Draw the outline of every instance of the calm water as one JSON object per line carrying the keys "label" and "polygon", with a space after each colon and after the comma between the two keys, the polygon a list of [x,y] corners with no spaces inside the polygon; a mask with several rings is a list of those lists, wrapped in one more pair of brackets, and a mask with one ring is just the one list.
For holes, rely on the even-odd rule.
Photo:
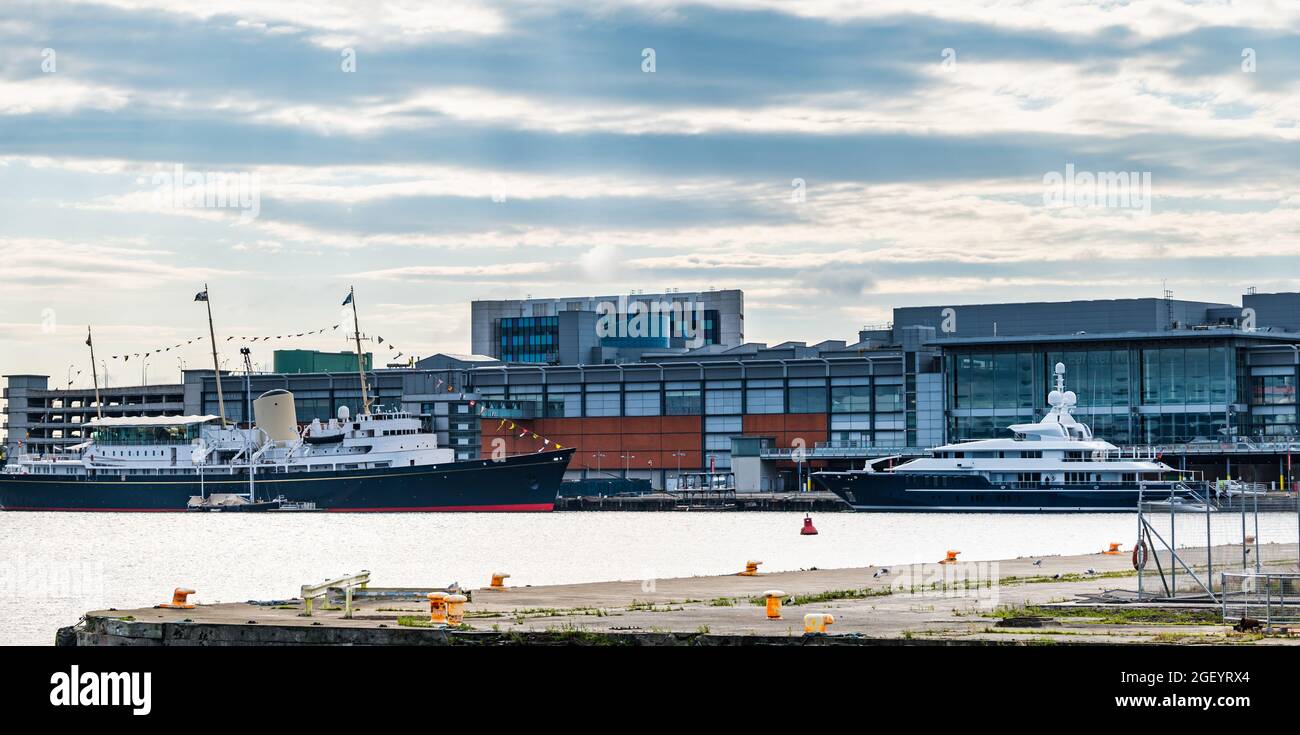
{"label": "calm water", "polygon": [[720,574],[738,571],[747,559],[763,559],[765,571],[937,561],[947,548],[962,550],[962,560],[993,560],[1021,556],[1096,552],[1112,541],[1132,542],[1136,522],[1133,516],[1118,514],[1054,516],[823,513],[814,517],[820,536],[799,536],[800,513],[630,513],[608,512],[535,514],[127,514],[0,513],[0,644],[51,644],[56,627],[75,623],[87,609],[140,607],[166,601],[175,586],[192,586],[200,603],[293,597],[302,584],[367,568],[376,586],[447,584],[456,581],[467,587],[485,586],[494,570],[511,573],[510,584],[524,585]]}

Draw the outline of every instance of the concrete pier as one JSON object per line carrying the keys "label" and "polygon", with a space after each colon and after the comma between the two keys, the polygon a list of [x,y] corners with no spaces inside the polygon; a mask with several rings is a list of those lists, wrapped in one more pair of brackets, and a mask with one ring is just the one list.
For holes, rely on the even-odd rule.
{"label": "concrete pier", "polygon": [[[1300,644],[1300,637],[1238,633],[1218,619],[1218,607],[1136,602],[1137,576],[1126,553],[1010,559],[1001,561],[759,573],[754,576],[733,575],[472,590],[463,626],[430,628],[426,590],[371,590],[354,598],[353,618],[345,619],[340,594],[330,603],[318,604],[309,618],[302,600],[199,605],[187,610],[150,608],[92,611],[80,625],[60,631],[58,642],[65,645],[501,645],[513,644],[658,645],[933,645],[1144,644],[1177,643],[1279,645]],[[1296,545],[1261,545],[1266,567],[1295,569]],[[835,618],[826,635],[804,636],[804,614],[827,613]],[[762,603],[766,590],[783,592],[782,619],[768,620]],[[1216,559],[1234,547],[1215,547]],[[1195,550],[1184,555],[1196,568]],[[1180,588],[1187,589],[1188,575],[1180,575]],[[160,602],[171,591],[160,590]]]}

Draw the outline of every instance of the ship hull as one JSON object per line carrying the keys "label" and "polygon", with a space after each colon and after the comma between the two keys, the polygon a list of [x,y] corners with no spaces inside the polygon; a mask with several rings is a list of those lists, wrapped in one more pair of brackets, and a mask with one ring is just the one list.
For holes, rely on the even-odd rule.
{"label": "ship hull", "polygon": [[[1065,486],[1061,485],[1039,485],[1027,487],[1014,487],[992,484],[983,476],[928,475],[920,473],[860,472],[824,472],[813,474],[813,479],[824,489],[834,493],[858,512],[1046,512],[1136,512],[1139,500],[1139,487],[1135,484]],[[1168,499],[1171,483],[1147,484],[1141,492],[1144,500],[1155,501]]]}
{"label": "ship hull", "polygon": [[[551,512],[573,449],[508,457],[500,461],[471,460],[429,466],[325,472],[259,473],[254,482],[257,499],[266,500],[282,496],[292,502],[315,503],[317,508],[338,512]],[[185,511],[191,497],[224,493],[247,494],[248,476],[205,477],[203,481],[171,475],[100,475],[85,478],[45,477],[34,475],[0,475],[0,509],[14,511],[156,512]]]}

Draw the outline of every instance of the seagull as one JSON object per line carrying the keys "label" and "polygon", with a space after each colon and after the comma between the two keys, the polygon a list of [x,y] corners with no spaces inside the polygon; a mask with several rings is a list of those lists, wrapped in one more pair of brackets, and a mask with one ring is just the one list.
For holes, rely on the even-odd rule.
{"label": "seagull", "polygon": [[881,574],[889,574],[890,570],[888,568],[884,568],[880,570]]}
{"label": "seagull", "polygon": [[882,572],[878,570],[872,574],[873,578],[877,578],[880,577]]}
{"label": "seagull", "polygon": [[1095,569],[1091,568],[1086,569],[1086,573],[1091,575],[1097,573]]}
{"label": "seagull", "polygon": [[1033,565],[1036,566],[1041,566],[1042,562],[1042,560],[1040,559],[1036,559],[1038,560],[1033,561]]}
{"label": "seagull", "polygon": [[1057,573],[1052,576],[1053,579],[1059,579],[1061,578],[1061,574],[1059,573]]}

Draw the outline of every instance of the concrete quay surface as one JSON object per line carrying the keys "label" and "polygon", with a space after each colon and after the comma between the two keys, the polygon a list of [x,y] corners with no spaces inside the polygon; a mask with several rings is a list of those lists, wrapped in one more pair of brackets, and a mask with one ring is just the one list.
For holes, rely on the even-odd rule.
{"label": "concrete quay surface", "polygon": [[[1236,632],[1219,620],[1217,607],[1189,611],[1185,606],[1130,602],[1138,584],[1129,553],[1088,555],[1033,557],[999,561],[794,571],[740,575],[607,582],[472,590],[463,626],[446,629],[428,627],[429,607],[423,595],[362,597],[354,602],[353,618],[345,618],[340,595],[330,604],[317,603],[312,617],[303,616],[304,602],[200,604],[189,610],[151,608],[93,611],[77,626],[59,631],[60,645],[504,645],[509,644],[758,645],[939,645],[1154,644],[1294,645],[1300,637]],[[1271,566],[1295,570],[1295,545],[1263,545],[1259,555]],[[804,636],[805,613],[829,613],[835,618],[826,636]],[[762,594],[770,589],[785,593],[781,620],[768,620]],[[1215,547],[1216,571],[1237,554],[1239,547]],[[1203,549],[1183,553],[1203,578]],[[1150,563],[1144,589],[1155,590],[1161,584]],[[1194,589],[1191,577],[1180,571],[1178,588]]]}

